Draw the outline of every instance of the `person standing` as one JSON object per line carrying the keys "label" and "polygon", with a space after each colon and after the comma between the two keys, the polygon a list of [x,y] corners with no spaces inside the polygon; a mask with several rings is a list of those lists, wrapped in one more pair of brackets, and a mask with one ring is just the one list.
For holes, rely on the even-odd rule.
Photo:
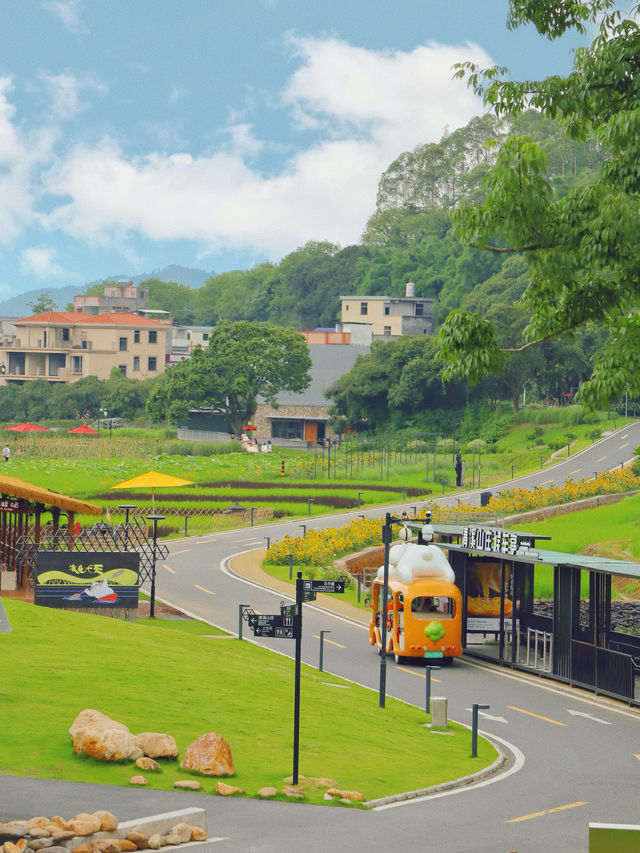
{"label": "person standing", "polygon": [[456,486],[459,487],[462,485],[463,472],[464,468],[464,464],[461,457],[461,453],[459,451],[456,455],[455,464],[456,482]]}
{"label": "person standing", "polygon": [[9,460],[11,454],[11,450],[8,444],[6,444],[2,452],[2,455],[5,463],[7,463]]}

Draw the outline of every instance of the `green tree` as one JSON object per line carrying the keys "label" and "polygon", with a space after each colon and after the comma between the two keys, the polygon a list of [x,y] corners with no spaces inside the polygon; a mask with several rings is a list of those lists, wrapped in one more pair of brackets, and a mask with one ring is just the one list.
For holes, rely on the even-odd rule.
{"label": "green tree", "polygon": [[43,313],[49,311],[53,311],[57,310],[57,304],[49,291],[42,293],[34,300],[27,303],[33,314]]}
{"label": "green tree", "polygon": [[[583,142],[593,136],[607,157],[587,181],[569,188],[562,196],[555,192],[548,171],[548,159],[540,144],[529,136],[515,135],[506,140],[484,182],[484,198],[479,202],[460,206],[454,215],[458,237],[471,245],[498,254],[518,252],[525,254],[531,280],[522,301],[531,318],[525,332],[526,343],[513,349],[522,351],[537,343],[577,329],[592,321],[602,323],[608,335],[595,356],[593,375],[580,387],[579,396],[588,405],[602,404],[625,393],[640,393],[640,315],[637,310],[640,282],[640,254],[638,250],[638,212],[640,202],[640,28],[635,18],[637,7],[626,16],[616,10],[613,0],[559,3],[548,0],[511,0],[510,27],[533,23],[541,34],[554,39],[572,27],[584,32],[589,21],[597,23],[598,35],[590,47],[576,51],[573,71],[566,79],[556,76],[540,81],[511,82],[502,79],[505,69],[493,68],[484,71],[467,62],[457,70],[493,109],[497,117],[521,115],[531,107],[562,124],[569,139]],[[469,312],[455,311],[448,316],[439,334],[440,353],[448,365],[445,375],[463,374],[472,382],[501,366],[504,355],[497,333],[488,319]]]}
{"label": "green tree", "polygon": [[309,385],[311,361],[304,337],[291,329],[278,327],[266,322],[234,322],[223,321],[217,324],[205,349],[197,347],[189,359],[174,366],[157,382],[148,400],[147,410],[153,421],[167,419],[177,424],[191,408],[213,408],[226,415],[235,433],[241,433],[243,425],[255,415],[259,397],[272,405],[277,405],[277,396],[281,391],[302,392]]}

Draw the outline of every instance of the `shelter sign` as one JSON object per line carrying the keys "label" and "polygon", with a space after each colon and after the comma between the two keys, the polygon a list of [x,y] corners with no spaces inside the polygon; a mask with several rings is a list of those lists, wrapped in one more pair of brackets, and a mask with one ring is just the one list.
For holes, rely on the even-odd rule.
{"label": "shelter sign", "polygon": [[90,608],[102,609],[138,607],[139,570],[140,556],[135,552],[76,552],[38,551],[36,554],[34,604],[59,608]]}

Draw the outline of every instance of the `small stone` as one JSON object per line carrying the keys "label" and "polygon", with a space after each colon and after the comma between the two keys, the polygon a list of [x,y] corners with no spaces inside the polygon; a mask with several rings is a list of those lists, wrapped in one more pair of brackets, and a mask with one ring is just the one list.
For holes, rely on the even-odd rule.
{"label": "small stone", "polygon": [[129,784],[137,786],[143,786],[147,785],[147,779],[140,775],[135,775],[129,779]]}
{"label": "small stone", "polygon": [[15,842],[29,833],[25,826],[13,825],[6,825],[0,828],[0,843],[5,842]]}
{"label": "small stone", "polygon": [[135,844],[138,849],[146,849],[148,845],[149,837],[148,833],[144,833],[136,830],[133,830],[127,834],[125,839]]}
{"label": "small stone", "polygon": [[191,841],[199,841],[197,842],[205,841],[208,837],[208,833],[203,827],[191,826]]}
{"label": "small stone", "polygon": [[300,788],[293,786],[286,786],[283,788],[283,792],[287,797],[294,798],[304,798],[305,796],[304,792]]}
{"label": "small stone", "polygon": [[58,829],[52,833],[52,838],[55,843],[62,842],[69,840],[74,837],[74,833],[70,830]]}
{"label": "small stone", "polygon": [[96,817],[89,820],[75,818],[69,821],[68,826],[69,830],[73,832],[75,836],[85,837],[94,834],[100,830],[100,822]]}
{"label": "small stone", "polygon": [[54,846],[54,840],[50,837],[44,837],[40,838],[35,838],[29,842],[29,848],[32,850],[37,851],[45,849]]}
{"label": "small stone", "polygon": [[[114,838],[113,840],[118,847],[121,853],[132,853],[138,849],[136,844],[132,841],[125,838]],[[146,845],[146,839],[145,841],[145,847]]]}
{"label": "small stone", "polygon": [[114,839],[108,838],[94,840],[93,845],[94,849],[100,853],[120,853],[120,848]]}
{"label": "small stone", "polygon": [[72,853],[94,853],[94,849],[93,846],[87,843],[83,843],[72,848]]}
{"label": "small stone", "polygon": [[196,780],[180,780],[173,783],[173,787],[177,789],[194,790],[201,790],[201,784]]}
{"label": "small stone", "polygon": [[57,815],[52,817],[50,823],[61,828],[62,829],[66,829],[67,822],[62,816]]}
{"label": "small stone", "polygon": [[243,794],[246,792],[242,789],[222,782],[218,782],[215,787],[215,792],[222,796],[231,796],[237,794]]}
{"label": "small stone", "polygon": [[333,797],[329,794],[326,791],[323,796],[323,799],[329,801],[333,801]]}
{"label": "small stone", "polygon": [[27,827],[30,831],[37,828],[45,828],[50,822],[50,818],[46,817],[39,816],[31,818],[27,821]]}
{"label": "small stone", "polygon": [[30,830],[30,838],[35,839],[47,838],[51,836],[51,833],[48,828],[35,828]]}
{"label": "small stone", "polygon": [[257,792],[258,796],[266,798],[276,796],[278,792],[276,788],[267,786],[262,788]]}
{"label": "small stone", "polygon": [[115,815],[108,811],[104,810],[98,810],[93,813],[93,816],[100,820],[100,831],[109,832],[113,832],[118,828],[119,822]]}
{"label": "small stone", "polygon": [[165,838],[159,834],[155,833],[156,834],[151,835],[148,842],[148,847],[151,849],[159,849],[166,845]]}
{"label": "small stone", "polygon": [[28,844],[27,839],[23,837],[19,838],[14,842],[7,840],[4,844],[5,853],[24,853]]}
{"label": "small stone", "polygon": [[140,769],[148,771],[156,772],[160,771],[160,767],[159,763],[152,758],[142,756],[136,760],[135,765]]}
{"label": "small stone", "polygon": [[345,791],[335,788],[331,788],[326,792],[333,797],[341,799],[345,799],[351,801],[356,801],[363,802],[365,798],[363,794],[359,792],[355,791]]}
{"label": "small stone", "polygon": [[165,838],[167,844],[176,845],[185,843],[191,840],[191,826],[183,822],[182,822],[172,827],[166,835]]}

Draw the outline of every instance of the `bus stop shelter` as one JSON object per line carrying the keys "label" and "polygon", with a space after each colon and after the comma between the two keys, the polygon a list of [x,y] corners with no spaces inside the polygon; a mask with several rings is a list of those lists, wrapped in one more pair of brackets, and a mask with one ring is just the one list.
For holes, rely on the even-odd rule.
{"label": "bus stop shelter", "polygon": [[45,532],[48,537],[63,540],[72,549],[76,532],[75,518],[78,514],[100,516],[103,510],[99,506],[66,496],[51,490],[33,485],[14,477],[0,476],[0,590],[11,587],[21,589],[27,585],[27,574],[32,564],[24,558],[24,542],[29,539],[37,548]]}
{"label": "bus stop shelter", "polygon": [[563,553],[538,547],[548,538],[492,526],[433,523],[433,527],[440,544],[446,549],[463,597],[462,641],[465,653],[510,667],[529,671],[623,700],[633,705],[640,705],[640,602],[612,598],[612,590],[640,577],[640,563],[587,555]]}

